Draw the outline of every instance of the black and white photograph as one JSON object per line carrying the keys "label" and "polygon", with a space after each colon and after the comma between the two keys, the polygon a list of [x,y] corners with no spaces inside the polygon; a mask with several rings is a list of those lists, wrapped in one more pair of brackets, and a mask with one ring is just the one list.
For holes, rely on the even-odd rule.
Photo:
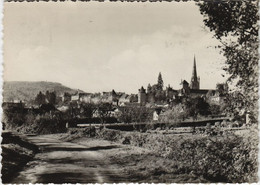
{"label": "black and white photograph", "polygon": [[258,121],[259,36],[259,1],[214,0],[210,1],[107,1],[63,0],[59,1],[29,0],[7,0],[3,1],[2,91],[1,134],[2,138],[1,147],[1,179],[3,184],[42,184],[135,183],[207,183],[255,183],[259,182],[258,163],[258,146],[259,142]]}

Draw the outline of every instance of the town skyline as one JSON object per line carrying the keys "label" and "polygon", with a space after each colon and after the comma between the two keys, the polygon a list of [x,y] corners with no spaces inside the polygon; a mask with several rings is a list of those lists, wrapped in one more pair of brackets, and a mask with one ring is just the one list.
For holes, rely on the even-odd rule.
{"label": "town skyline", "polygon": [[[157,76],[153,81],[154,82],[149,82],[146,84],[141,85],[139,88],[137,88],[136,92],[132,91],[131,92],[127,91],[126,92],[123,88],[120,90],[118,90],[112,87],[113,88],[97,91],[86,91],[86,90],[74,87],[72,87],[69,85],[63,84],[62,82],[54,81],[41,80],[39,81],[27,81],[30,82],[48,82],[59,83],[73,89],[84,91],[86,93],[95,93],[110,92],[113,90],[115,90],[117,92],[122,92],[128,94],[137,94],[140,87],[144,87],[146,89],[149,84],[152,85],[157,84],[157,78],[159,74],[161,74],[163,78],[163,73],[158,71]],[[190,77],[190,79],[186,79],[180,78],[180,80],[178,84],[173,84],[167,83],[169,84],[164,83],[164,90],[166,87],[170,87],[177,90],[181,89],[182,84],[180,84],[184,81],[188,81],[186,82],[190,83],[193,73],[193,71],[192,71]],[[223,82],[216,82],[215,86],[211,88],[208,88],[202,85],[203,88],[200,89],[215,89],[216,85],[222,83],[226,83],[226,81],[221,81]],[[194,61],[196,61],[196,57],[194,54]],[[198,77],[200,81],[200,76],[198,73]],[[192,70],[193,70],[194,66],[192,66]],[[19,81],[18,79],[17,82],[19,82]],[[11,82],[13,82],[12,81],[8,81]],[[24,82],[22,81],[20,81],[20,82]],[[197,65],[196,63],[195,65]],[[16,80],[12,80],[14,81]],[[196,69],[196,66],[195,67]]]}
{"label": "town skyline", "polygon": [[[74,88],[76,91],[77,89],[79,94],[79,91],[83,91],[85,93],[93,93],[91,94],[106,92],[111,92],[113,91],[122,93],[131,94],[137,94],[139,90],[139,88],[138,87],[137,92],[130,92],[130,93],[123,90],[119,91],[117,89],[113,88],[109,90],[103,91],[105,90],[102,90],[98,92],[93,92],[85,91],[81,89],[77,88]],[[180,80],[179,87],[175,88],[172,87],[175,87],[170,84],[164,84],[164,80],[163,83],[163,89],[166,89],[168,87],[173,88],[175,90],[180,90],[182,87],[182,82],[185,81],[189,83],[190,86],[193,77],[194,71],[192,71],[191,80],[183,79]],[[159,75],[164,76],[161,74],[163,73],[159,72],[157,77],[157,81],[153,83],[149,83],[145,85],[141,85],[140,88],[143,87],[146,91],[148,86],[149,85],[156,85],[158,83],[158,79]],[[195,72],[199,80],[199,85],[198,89],[211,89],[209,88],[200,88],[200,78],[199,74],[198,77],[197,75],[196,66],[195,56],[194,55],[194,60],[193,69],[194,70],[194,64],[195,66]],[[63,85],[65,85],[59,82],[47,81],[13,81],[16,82],[44,82],[57,83]],[[220,83],[216,83],[215,86],[218,84],[222,84]],[[70,88],[72,87],[68,86],[66,87]],[[212,88],[212,90],[215,90],[215,88]],[[11,81],[5,81],[8,82],[13,82]],[[163,76],[162,78],[163,81]]]}
{"label": "town skyline", "polygon": [[[194,2],[178,3],[162,3],[154,5],[150,3],[132,3],[127,5],[118,3],[109,4],[105,3],[99,4],[95,2],[84,4],[78,2],[73,4],[74,8],[71,8],[71,3],[58,4],[50,3],[46,4],[42,3],[22,3],[18,5],[11,3],[5,5],[6,13],[4,19],[5,28],[4,33],[4,81],[44,81],[57,82],[72,88],[94,93],[95,92],[110,91],[114,89],[121,92],[134,93],[142,86],[146,87],[149,83],[154,84],[157,80],[157,76],[161,71],[165,86],[170,85],[177,90],[182,79],[190,82],[194,55],[196,55],[198,75],[201,79],[201,88],[214,89],[217,83],[221,83],[226,80],[225,73],[222,69],[224,61],[218,50],[213,47],[218,43],[203,26],[202,16]],[[28,11],[33,12],[35,16],[29,16]],[[99,11],[105,12],[100,16]]]}

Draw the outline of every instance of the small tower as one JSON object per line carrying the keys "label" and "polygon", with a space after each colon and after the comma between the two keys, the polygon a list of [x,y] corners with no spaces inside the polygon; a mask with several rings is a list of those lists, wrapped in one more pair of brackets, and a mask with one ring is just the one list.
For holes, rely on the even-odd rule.
{"label": "small tower", "polygon": [[143,87],[143,86],[139,89],[138,96],[138,103],[141,105],[145,105],[146,103],[146,91]]}
{"label": "small tower", "polygon": [[196,65],[196,61],[195,56],[194,54],[194,62],[192,74],[190,86],[191,89],[200,89],[200,81],[199,77],[197,77]]}
{"label": "small tower", "polygon": [[181,83],[182,87],[182,93],[186,95],[190,93],[189,83],[185,80],[184,79]]}

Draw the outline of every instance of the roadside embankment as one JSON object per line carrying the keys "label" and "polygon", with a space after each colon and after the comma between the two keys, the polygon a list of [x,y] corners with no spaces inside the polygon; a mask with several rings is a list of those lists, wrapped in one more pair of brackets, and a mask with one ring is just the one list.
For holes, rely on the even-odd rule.
{"label": "roadside embankment", "polygon": [[251,182],[257,182],[257,176],[258,132],[257,128],[252,127],[244,130],[234,130],[223,131],[215,129],[207,133],[198,134],[185,131],[178,133],[175,129],[170,135],[159,131],[148,131],[143,133],[139,132],[129,132],[106,129],[84,128],[86,129],[71,129],[68,134],[63,136],[62,139],[67,141],[76,142],[82,141],[86,138],[95,138],[109,140],[107,141],[131,145],[133,150],[136,147],[150,150],[149,154],[134,152],[134,154],[129,156],[129,151],[121,151],[109,156],[110,160],[122,166],[128,166],[125,169],[128,173],[133,175],[133,179],[145,179],[145,182],[163,182],[163,179],[170,179],[164,183],[177,182],[228,182],[232,183]]}
{"label": "roadside embankment", "polygon": [[3,132],[2,135],[3,140],[2,141],[2,172],[1,170],[2,176],[2,183],[9,183],[18,173],[25,166],[27,162],[31,160],[38,151],[38,148],[34,145],[30,143],[21,135],[16,134],[11,132]]}

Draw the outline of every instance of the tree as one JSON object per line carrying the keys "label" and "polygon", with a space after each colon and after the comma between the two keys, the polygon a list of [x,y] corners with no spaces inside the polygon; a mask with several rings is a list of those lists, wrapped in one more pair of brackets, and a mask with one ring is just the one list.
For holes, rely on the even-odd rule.
{"label": "tree", "polygon": [[157,92],[156,90],[155,97],[155,101],[158,102],[162,102],[166,101],[166,95],[164,91],[160,90],[158,90]]}
{"label": "tree", "polygon": [[45,104],[46,102],[46,98],[44,94],[40,91],[37,95],[35,99],[35,103],[39,105]]}
{"label": "tree", "polygon": [[158,76],[157,89],[158,90],[163,90],[163,81],[161,73],[161,71]]}
{"label": "tree", "polygon": [[177,123],[182,121],[189,116],[188,113],[187,109],[181,104],[178,104],[170,109],[166,110],[160,118],[160,122],[161,121],[165,123],[170,123],[172,124]]}
{"label": "tree", "polygon": [[[258,51],[258,21],[259,17],[258,12],[258,1],[215,1],[207,1],[198,3],[201,13],[204,17],[204,23],[214,34],[215,38],[220,41],[221,45],[217,46],[225,58],[226,58],[224,70],[230,75],[228,81],[231,82],[236,82],[236,88],[232,93],[236,92],[228,97],[233,100],[229,101],[233,105],[229,106],[235,108],[231,111],[240,111],[234,104],[238,102],[242,103],[245,110],[253,113],[255,117],[257,117],[258,89],[258,58],[259,60]],[[237,93],[241,95],[237,97],[233,95]]]}
{"label": "tree", "polygon": [[188,115],[194,118],[197,118],[198,114],[203,115],[209,115],[210,111],[210,107],[208,103],[202,98],[200,97],[195,97],[197,98],[192,98],[188,99],[184,102],[185,108],[187,111]]}
{"label": "tree", "polygon": [[91,103],[84,103],[82,104],[81,105],[81,113],[84,117],[91,118],[92,118],[93,114],[96,109],[96,108],[95,104]]}
{"label": "tree", "polygon": [[148,108],[141,106],[133,106],[129,107],[125,107],[123,111],[122,112],[119,117],[119,121],[127,123],[136,122],[143,122],[150,121],[152,118],[152,110]]}
{"label": "tree", "polygon": [[150,84],[150,82],[147,87],[147,92],[149,95],[152,91],[152,88]]}
{"label": "tree", "polygon": [[112,109],[112,104],[108,103],[101,103],[97,105],[97,110],[99,114],[99,116],[103,125],[104,121],[105,123],[106,118],[110,117],[110,112]]}
{"label": "tree", "polygon": [[56,103],[56,93],[55,92],[51,92],[51,93],[48,91],[46,91],[46,95],[45,95],[48,102],[49,103],[53,105],[57,104]]}
{"label": "tree", "polygon": [[209,106],[209,110],[212,116],[213,115],[218,115],[222,113],[221,110],[221,106],[216,104],[212,104]]}

